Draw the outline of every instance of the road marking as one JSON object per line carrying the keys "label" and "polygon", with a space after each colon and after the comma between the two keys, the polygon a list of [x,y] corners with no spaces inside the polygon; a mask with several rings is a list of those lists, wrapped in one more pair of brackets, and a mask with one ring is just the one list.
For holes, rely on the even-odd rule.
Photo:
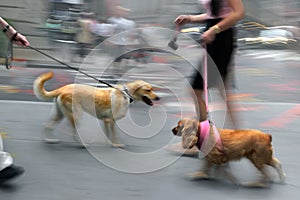
{"label": "road marking", "polygon": [[276,84],[269,84],[266,86],[272,87],[274,89],[281,91],[288,91],[293,92],[298,91],[300,90],[299,87],[298,88],[300,82],[298,81],[292,81],[294,82]]}
{"label": "road marking", "polygon": [[[275,127],[282,128],[294,122],[295,120],[300,119],[300,104],[295,103],[273,102],[236,102],[242,106],[237,106],[234,111],[249,111],[260,110],[264,108],[268,108],[268,106],[284,107],[285,106],[291,107],[293,108],[287,110],[282,113],[279,113],[278,116],[265,122],[261,123],[261,126],[266,127]],[[4,100],[0,100],[0,104],[28,104],[37,105],[50,106],[54,103],[50,102],[27,101],[16,101]],[[172,116],[170,117],[183,117],[181,116],[191,117],[195,114],[189,110],[189,112],[184,112],[181,114],[171,114]],[[210,110],[211,112],[223,109],[221,105],[215,104],[211,104],[210,106]],[[192,105],[184,104],[183,108],[184,106],[188,107],[192,110]],[[4,131],[1,133],[5,135]]]}
{"label": "road marking", "polygon": [[295,120],[300,118],[300,104],[293,106],[294,107],[280,114],[276,117],[272,119],[261,124],[261,126],[268,127],[276,127],[280,128],[284,127],[289,124],[290,124],[295,121]]}
{"label": "road marking", "polygon": [[0,137],[4,138],[3,139],[7,138],[7,132],[0,132]]}
{"label": "road marking", "polygon": [[46,102],[32,101],[24,101],[8,100],[0,100],[1,105],[2,104],[4,103],[9,104],[27,104],[42,105],[48,105],[46,106],[51,105],[54,103],[50,102]]}
{"label": "road marking", "polygon": [[240,51],[242,56],[250,56],[254,58],[255,59],[261,59],[270,58],[276,61],[284,61],[289,60],[296,61],[300,61],[299,53],[295,51],[281,50],[246,50],[243,52],[244,51]]}
{"label": "road marking", "polygon": [[0,85],[0,90],[6,93],[17,93],[21,91],[22,90],[20,90],[16,87],[8,85]]}

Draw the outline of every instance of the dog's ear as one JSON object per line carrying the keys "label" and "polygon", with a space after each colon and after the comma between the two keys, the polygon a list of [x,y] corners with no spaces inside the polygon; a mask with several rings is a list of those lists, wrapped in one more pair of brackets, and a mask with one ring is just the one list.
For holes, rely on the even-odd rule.
{"label": "dog's ear", "polygon": [[181,128],[182,126],[181,132],[182,134],[180,135],[187,134],[195,134],[197,133],[198,127],[199,122],[197,120],[185,118],[181,120]]}
{"label": "dog's ear", "polygon": [[177,127],[173,128],[172,132],[173,130],[174,135],[181,136],[184,134],[187,134],[196,133],[198,129],[198,124],[200,123],[196,120],[186,118],[179,121]]}
{"label": "dog's ear", "polygon": [[196,134],[183,134],[182,137],[182,145],[184,149],[189,149],[193,147],[195,144],[196,146],[196,144],[198,140],[198,136],[197,138]]}
{"label": "dog's ear", "polygon": [[147,85],[147,83],[141,80],[137,80],[131,83],[129,83],[130,85],[131,92],[132,94],[136,93],[139,89],[145,85]]}
{"label": "dog's ear", "polygon": [[173,134],[177,136],[181,136],[182,134],[183,125],[182,124],[182,120],[178,121],[178,122],[177,126],[172,129]]}
{"label": "dog's ear", "polygon": [[183,148],[188,149],[186,148],[191,148],[197,143],[198,139],[197,135],[199,122],[197,121],[199,120],[189,119],[184,119],[182,120],[181,121],[182,128],[181,130],[182,140],[182,144]]}

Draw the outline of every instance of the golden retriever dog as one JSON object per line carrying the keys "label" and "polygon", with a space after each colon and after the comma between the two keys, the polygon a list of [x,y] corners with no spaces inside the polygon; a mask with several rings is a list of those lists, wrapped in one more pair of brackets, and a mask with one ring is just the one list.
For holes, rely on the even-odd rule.
{"label": "golden retriever dog", "polygon": [[[123,147],[124,145],[120,143],[116,135],[114,127],[115,127],[115,121],[124,117],[128,111],[130,99],[121,91],[126,88],[129,93],[133,98],[134,101],[142,101],[148,105],[152,106],[153,104],[152,100],[159,100],[160,98],[155,94],[151,85],[150,84],[140,80],[128,83],[124,85],[119,85],[114,88],[101,88],[80,84],[69,84],[51,91],[47,91],[44,87],[45,82],[53,77],[53,71],[39,75],[34,82],[34,92],[37,98],[43,100],[50,99],[54,99],[55,107],[55,111],[53,115],[45,125],[45,128],[52,130],[65,116],[70,122],[74,131],[75,139],[79,140],[75,125],[76,121],[79,120],[83,113],[83,111],[103,121],[105,125],[105,133],[108,139],[111,139],[112,146],[119,147]],[[46,143],[55,143],[60,141],[49,137],[44,138]]]}
{"label": "golden retriever dog", "polygon": [[245,158],[249,159],[262,174],[262,178],[260,181],[252,183],[251,186],[266,186],[271,180],[270,176],[265,166],[270,166],[276,169],[279,175],[281,183],[285,183],[285,174],[282,169],[279,160],[273,156],[273,149],[271,144],[272,136],[258,130],[242,130],[222,129],[218,129],[208,121],[200,122],[197,120],[188,118],[184,118],[178,122],[178,125],[172,129],[173,134],[177,136],[182,136],[182,145],[184,149],[189,149],[195,146],[197,146],[205,159],[205,163],[201,171],[191,174],[190,178],[209,178],[209,174],[213,166],[217,166],[217,169],[222,169],[227,178],[237,184],[239,184],[233,175],[227,170],[226,166],[228,162],[238,160]]}

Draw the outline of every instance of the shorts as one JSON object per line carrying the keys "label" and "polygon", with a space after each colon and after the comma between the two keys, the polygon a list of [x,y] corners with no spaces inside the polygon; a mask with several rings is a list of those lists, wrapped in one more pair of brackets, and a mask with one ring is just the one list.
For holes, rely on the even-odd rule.
{"label": "shorts", "polygon": [[[216,86],[221,79],[225,84],[231,65],[231,61],[233,53],[235,46],[235,34],[234,28],[230,28],[217,34],[215,40],[210,44],[206,44],[206,51],[209,56],[207,60],[208,87],[212,87]],[[193,89],[199,89],[203,90],[203,79],[200,73],[202,69],[202,61],[199,68],[200,69],[195,72],[193,77],[192,84]],[[211,19],[207,21],[206,30],[218,23],[221,19]],[[212,66],[215,64],[218,70]]]}

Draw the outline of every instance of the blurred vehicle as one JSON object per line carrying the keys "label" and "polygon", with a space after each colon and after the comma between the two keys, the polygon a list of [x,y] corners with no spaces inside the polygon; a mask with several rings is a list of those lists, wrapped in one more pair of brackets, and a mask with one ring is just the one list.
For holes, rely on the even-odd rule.
{"label": "blurred vehicle", "polygon": [[80,0],[52,0],[51,3],[49,13],[49,17],[46,21],[44,26],[48,31],[50,40],[57,40],[61,39],[66,40],[74,40],[75,35],[78,30],[77,19],[78,19],[83,8],[83,2]]}
{"label": "blurred vehicle", "polygon": [[196,27],[189,27],[181,29],[181,31],[180,31],[182,34],[191,38],[197,42],[200,43],[201,39],[201,35],[205,29],[205,26],[198,26]]}
{"label": "blurred vehicle", "polygon": [[253,37],[239,38],[238,41],[238,47],[242,49],[255,48],[261,48],[280,49],[296,49],[297,47],[297,43],[298,43],[297,39],[292,32],[287,30],[281,29],[262,29],[264,30],[260,30],[258,37]]}

